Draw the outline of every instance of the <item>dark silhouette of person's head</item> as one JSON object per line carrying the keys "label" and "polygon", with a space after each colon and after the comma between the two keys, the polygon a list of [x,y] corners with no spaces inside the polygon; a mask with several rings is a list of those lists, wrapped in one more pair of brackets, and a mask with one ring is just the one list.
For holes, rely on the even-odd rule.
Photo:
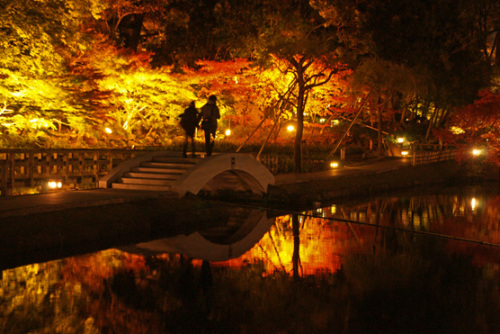
{"label": "dark silhouette of person's head", "polygon": [[214,102],[216,102],[217,99],[215,95],[210,95],[208,100]]}
{"label": "dark silhouette of person's head", "polygon": [[195,101],[191,101],[189,105],[189,106],[194,107],[195,107]]}

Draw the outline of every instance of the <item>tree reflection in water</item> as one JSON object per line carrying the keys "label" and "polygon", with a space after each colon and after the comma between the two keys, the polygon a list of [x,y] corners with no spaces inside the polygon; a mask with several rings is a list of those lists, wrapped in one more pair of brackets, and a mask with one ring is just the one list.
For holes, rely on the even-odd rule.
{"label": "tree reflection in water", "polygon": [[[476,193],[464,194],[382,198],[366,203],[333,206],[309,211],[306,216],[297,214],[278,217],[272,227],[252,249],[236,259],[220,262],[209,262],[178,255],[136,255],[112,249],[93,254],[16,268],[3,271],[0,293],[0,333],[142,333],[249,332],[270,333],[281,332],[376,333],[397,332],[412,333],[500,333],[500,269],[499,248],[476,243],[450,240],[391,229],[395,227],[498,244],[500,240],[499,221],[499,196]],[[369,226],[336,220],[343,219],[373,224]]]}

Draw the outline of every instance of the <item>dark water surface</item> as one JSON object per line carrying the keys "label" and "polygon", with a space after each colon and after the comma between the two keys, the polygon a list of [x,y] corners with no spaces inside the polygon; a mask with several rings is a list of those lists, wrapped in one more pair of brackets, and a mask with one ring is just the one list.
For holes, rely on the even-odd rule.
{"label": "dark water surface", "polygon": [[278,215],[260,210],[238,209],[230,220],[206,230],[191,234],[105,250],[95,253],[3,270],[0,288],[0,333],[327,333],[500,333],[500,195],[497,188],[470,187],[424,194],[407,194],[374,199],[369,202],[332,205],[304,212]]}

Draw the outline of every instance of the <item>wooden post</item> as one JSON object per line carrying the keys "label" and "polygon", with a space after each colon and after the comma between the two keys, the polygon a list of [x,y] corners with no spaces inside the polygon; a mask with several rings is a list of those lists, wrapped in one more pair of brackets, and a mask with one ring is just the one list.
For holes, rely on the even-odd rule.
{"label": "wooden post", "polygon": [[84,152],[79,152],[79,165],[81,180],[81,182],[83,182],[84,174]]}
{"label": "wooden post", "polygon": [[2,164],[1,185],[0,183],[0,194],[2,197],[6,197],[7,195],[7,170],[8,166],[7,159],[5,159]]}
{"label": "wooden post", "polygon": [[108,160],[107,167],[107,173],[110,173],[113,168],[113,157],[114,157],[113,153],[109,152],[107,152],[107,162]]}
{"label": "wooden post", "polygon": [[98,154],[96,151],[93,155],[93,167],[94,181],[97,182],[99,178],[98,175],[99,170],[98,165]]}
{"label": "wooden post", "polygon": [[46,153],[45,155],[45,159],[44,168],[42,172],[42,173],[44,176],[48,176],[50,174],[51,164],[51,157],[49,153]]}
{"label": "wooden post", "polygon": [[28,182],[28,186],[32,187],[34,184],[34,153],[32,152],[30,152],[28,156],[28,178],[29,178]]}
{"label": "wooden post", "polygon": [[69,171],[69,154],[68,152],[64,152],[63,155],[63,182],[65,185],[68,181]]}
{"label": "wooden post", "polygon": [[6,195],[8,196],[12,195],[13,188],[15,184],[15,153],[10,153],[9,156],[9,171],[7,180],[7,184]]}

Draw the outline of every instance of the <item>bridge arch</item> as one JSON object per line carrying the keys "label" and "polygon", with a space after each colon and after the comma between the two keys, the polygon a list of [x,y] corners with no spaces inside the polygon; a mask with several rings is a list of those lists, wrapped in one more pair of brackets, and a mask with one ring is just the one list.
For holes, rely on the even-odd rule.
{"label": "bridge arch", "polygon": [[223,175],[231,174],[241,181],[248,185],[252,189],[266,193],[269,185],[274,183],[274,175],[264,166],[251,156],[246,154],[235,153],[233,154],[221,154],[212,156],[204,159],[194,168],[187,170],[173,185],[174,190],[182,197],[188,192],[196,194],[203,188],[219,178],[219,182],[220,186],[224,187],[224,183]]}

